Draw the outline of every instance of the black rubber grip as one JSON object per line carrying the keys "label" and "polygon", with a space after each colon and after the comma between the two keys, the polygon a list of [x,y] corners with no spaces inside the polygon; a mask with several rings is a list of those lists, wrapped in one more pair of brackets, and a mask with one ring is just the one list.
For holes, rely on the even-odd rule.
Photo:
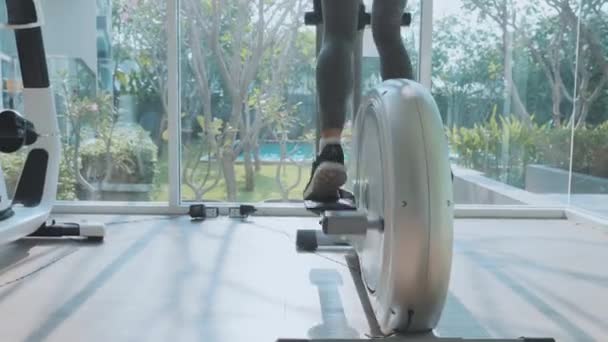
{"label": "black rubber grip", "polygon": [[42,200],[46,177],[46,173],[48,166],[49,156],[46,150],[40,149],[35,149],[30,151],[27,158],[24,166],[21,175],[13,201],[14,204],[21,204],[26,207],[36,207]]}
{"label": "black rubber grip", "polygon": [[[42,33],[41,29],[39,28],[19,29],[15,30],[15,35],[24,88],[48,88],[50,84]],[[37,17],[36,8],[32,0],[6,0],[7,4],[7,9],[8,23],[14,25],[33,23],[37,21]]]}
{"label": "black rubber grip", "polygon": [[38,18],[37,17],[36,8],[33,0],[6,0],[6,4],[8,24],[13,25],[21,25],[36,22]]}
{"label": "black rubber grip", "polygon": [[318,243],[315,230],[298,230],[296,238],[296,246],[298,251],[307,252],[313,252],[317,251],[318,247]]}

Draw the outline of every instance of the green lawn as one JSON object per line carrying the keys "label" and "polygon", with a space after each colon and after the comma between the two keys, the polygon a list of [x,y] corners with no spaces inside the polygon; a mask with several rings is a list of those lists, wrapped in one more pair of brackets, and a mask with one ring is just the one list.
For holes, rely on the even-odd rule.
{"label": "green lawn", "polygon": [[[276,179],[276,173],[278,165],[267,164],[263,165],[261,169],[255,176],[255,189],[252,193],[244,191],[245,183],[245,173],[243,164],[237,164],[235,167],[237,174],[237,185],[238,193],[237,198],[239,202],[258,202],[271,199],[282,199]],[[159,160],[159,167],[160,173],[157,178],[157,190],[153,197],[153,201],[168,201],[168,170],[166,160]],[[204,200],[226,201],[226,192],[224,179],[222,177],[217,186],[204,195]],[[289,193],[289,200],[301,200],[303,189],[308,179],[310,170],[303,167],[301,179],[297,187]],[[281,178],[284,185],[291,185],[298,181],[298,167],[294,165],[290,165],[285,168]],[[188,185],[182,185],[181,191],[182,195],[182,200],[187,201],[195,200],[195,196],[193,191]],[[198,179],[202,180],[206,172],[207,164],[202,162],[194,179]],[[213,171],[210,178],[217,176],[217,171]],[[217,170],[217,167],[214,162],[212,169]]]}

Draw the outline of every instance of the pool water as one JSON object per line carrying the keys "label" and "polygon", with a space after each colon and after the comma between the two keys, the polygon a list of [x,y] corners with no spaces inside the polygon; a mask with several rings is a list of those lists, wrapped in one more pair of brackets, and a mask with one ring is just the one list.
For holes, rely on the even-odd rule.
{"label": "pool water", "polygon": [[[314,148],[312,143],[300,143],[290,142],[286,144],[287,146],[287,150],[288,154],[293,160],[298,161],[312,161],[315,154]],[[262,161],[280,161],[281,151],[281,147],[279,143],[266,142],[260,145],[260,157]],[[241,154],[237,160],[242,161],[244,156]]]}
{"label": "pool water", "polygon": [[[301,142],[289,142],[287,145],[288,156],[296,162],[305,162],[312,161],[315,156],[315,151],[313,143]],[[279,162],[281,150],[280,143],[276,142],[265,142],[260,145],[260,157],[262,161],[269,162]],[[350,156],[349,150],[345,147],[345,161],[348,161]],[[243,153],[240,154],[236,161],[243,162]]]}

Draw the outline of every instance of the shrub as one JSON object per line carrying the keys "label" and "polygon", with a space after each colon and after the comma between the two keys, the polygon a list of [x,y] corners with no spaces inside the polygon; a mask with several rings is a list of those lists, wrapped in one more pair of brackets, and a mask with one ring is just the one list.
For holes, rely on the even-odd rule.
{"label": "shrub", "polygon": [[[2,155],[2,168],[9,193],[9,194],[13,194],[17,185],[27,154],[22,152],[12,154]],[[62,159],[60,165],[60,170],[58,187],[57,192],[57,199],[62,200],[76,200],[76,191],[75,193],[76,185],[74,179],[70,174],[68,165],[64,157]]]}
{"label": "shrub", "polygon": [[[108,183],[153,184],[158,170],[157,147],[144,129],[137,125],[117,128],[113,134],[112,143],[110,154],[111,176],[108,180]],[[80,152],[80,171],[88,182],[93,183],[104,180],[107,170],[105,144],[101,139],[94,138],[84,143]],[[77,185],[76,179],[70,166],[65,157],[69,152],[71,146],[64,146],[64,154],[60,164],[60,174],[58,187],[57,200],[77,200],[77,195],[76,191]],[[14,193],[27,153],[20,152],[14,154],[2,155],[2,167],[9,193]]]}
{"label": "shrub", "polygon": [[[492,115],[488,121],[469,128],[463,127],[456,127],[447,131],[451,147],[458,155],[458,165],[484,172],[487,176],[518,187],[524,187],[526,166],[530,164],[541,164],[562,169],[569,170],[570,154],[571,129],[566,127],[554,128],[544,125],[532,124],[526,125],[516,118],[505,118]],[[586,127],[576,129],[574,134],[573,171],[600,177],[608,177],[608,121],[594,128]]]}
{"label": "shrub", "polygon": [[157,157],[158,149],[150,137],[148,132],[138,125],[130,125],[123,127],[118,127],[113,131],[108,164],[106,149],[106,143],[103,139],[95,138],[86,141],[81,148],[80,154],[82,175],[91,183],[99,182],[105,179],[108,172],[111,172],[106,182],[113,183],[146,184],[153,184],[158,171],[157,166],[158,162]]}
{"label": "shrub", "polygon": [[480,124],[475,124],[472,128],[456,127],[447,132],[451,147],[459,156],[458,163],[465,167],[481,171],[491,177],[513,185],[523,186],[525,166],[538,161],[538,141],[534,138],[545,135],[546,128],[535,124],[528,126],[513,118],[497,117],[493,114],[487,122]]}

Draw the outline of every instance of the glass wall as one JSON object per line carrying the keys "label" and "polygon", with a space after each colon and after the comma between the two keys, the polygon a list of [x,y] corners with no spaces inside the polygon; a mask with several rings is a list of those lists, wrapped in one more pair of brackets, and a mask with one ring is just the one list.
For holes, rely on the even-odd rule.
{"label": "glass wall", "polygon": [[[167,185],[166,140],[166,77],[166,5],[164,0],[129,1],[125,0],[55,0],[41,2],[45,24],[43,29],[51,81],[55,97],[63,145],[63,160],[61,166],[59,200],[131,201],[164,201],[163,190]],[[1,48],[3,106],[22,110],[21,85],[13,33],[3,30]],[[3,156],[3,168],[19,170],[9,159],[19,160],[18,156]],[[9,172],[9,183],[14,181],[13,172]]]}
{"label": "glass wall", "polygon": [[[577,97],[576,104],[569,114],[567,125],[575,126],[572,167],[570,204],[601,215],[608,218],[608,1],[581,0],[583,8],[574,7],[564,7],[561,11],[564,22],[573,27],[578,24],[577,18],[580,18],[580,38],[577,74],[576,91]],[[566,101],[570,102],[571,96],[567,96]],[[554,175],[556,170],[551,170]]]}
{"label": "glass wall", "polygon": [[[299,201],[310,171],[316,136],[316,30],[303,24],[304,13],[312,8],[311,0],[275,0],[259,2],[236,0],[179,0],[179,90],[171,89],[180,98],[180,189],[169,189],[168,140],[174,136],[168,131],[169,94],[168,89],[168,29],[167,0],[58,0],[42,2],[46,24],[43,30],[64,147],[59,200],[167,202],[170,192],[180,191],[182,201],[286,202]],[[608,5],[606,1],[578,0],[506,1],[434,0],[433,21],[432,90],[446,124],[454,170],[456,201],[461,204],[563,206],[568,204],[608,215],[608,156],[608,131],[605,110],[608,106]],[[0,31],[0,75],[3,107],[22,110],[22,89],[13,33]],[[369,28],[363,34],[362,85],[364,93],[381,82],[378,57]],[[401,32],[417,72],[418,68],[421,0],[411,0],[406,9],[413,14],[413,24]],[[25,153],[1,157],[10,188],[15,183]],[[353,115],[349,114],[344,136],[348,152]]]}
{"label": "glass wall", "polygon": [[[315,74],[316,28],[303,26],[304,13],[312,9],[312,0],[276,0],[261,2],[248,2],[235,0],[203,2],[195,0],[182,0],[180,4],[180,61],[182,162],[181,167],[182,197],[184,201],[214,200],[248,202],[301,200],[302,192],[309,176],[311,163],[314,156],[316,100]],[[367,47],[374,45],[368,28],[364,36],[363,87],[368,89],[380,81],[378,54]],[[416,10],[413,28],[403,30],[412,57],[418,53],[419,1],[412,1],[410,5]],[[347,146],[352,118],[352,112],[348,119],[345,137]]]}
{"label": "glass wall", "polygon": [[315,98],[314,94],[315,30],[304,26],[303,19],[310,2],[306,0],[239,1],[235,0],[203,2],[196,0],[182,0],[180,4],[180,79],[182,162],[181,166],[182,200],[187,201],[215,200],[237,202],[255,202],[269,200],[284,201],[299,199],[308,176],[313,155]]}
{"label": "glass wall", "polygon": [[447,126],[455,177],[455,194],[457,203],[463,204],[563,206],[567,202],[571,139],[570,121],[573,108],[575,54],[577,45],[576,22],[577,3],[570,1],[542,1],[538,2],[515,0],[493,2],[466,0],[451,1],[437,0],[434,6],[434,19],[432,73],[433,91]]}
{"label": "glass wall", "polygon": [[[3,109],[14,109],[18,110],[22,109],[22,104],[21,87],[19,79],[19,65],[18,61],[15,57],[16,51],[15,41],[12,32],[4,30],[0,30],[0,89],[2,94],[2,98],[0,106]],[[8,196],[12,198],[15,189],[17,185],[18,179],[26,157],[26,151],[22,150],[12,154],[0,154],[0,162],[7,186]],[[4,3],[0,8],[0,21],[6,22],[6,9]]]}
{"label": "glass wall", "polygon": [[[417,78],[418,72],[420,44],[421,0],[408,0],[405,11],[411,13],[411,24],[407,27],[402,27],[401,31],[401,35],[412,63],[415,77]],[[362,75],[363,95],[377,85],[382,82],[380,70],[380,60],[373,38],[371,28],[366,27],[363,38],[363,62]],[[368,11],[372,9],[373,0],[365,0],[364,2]]]}

